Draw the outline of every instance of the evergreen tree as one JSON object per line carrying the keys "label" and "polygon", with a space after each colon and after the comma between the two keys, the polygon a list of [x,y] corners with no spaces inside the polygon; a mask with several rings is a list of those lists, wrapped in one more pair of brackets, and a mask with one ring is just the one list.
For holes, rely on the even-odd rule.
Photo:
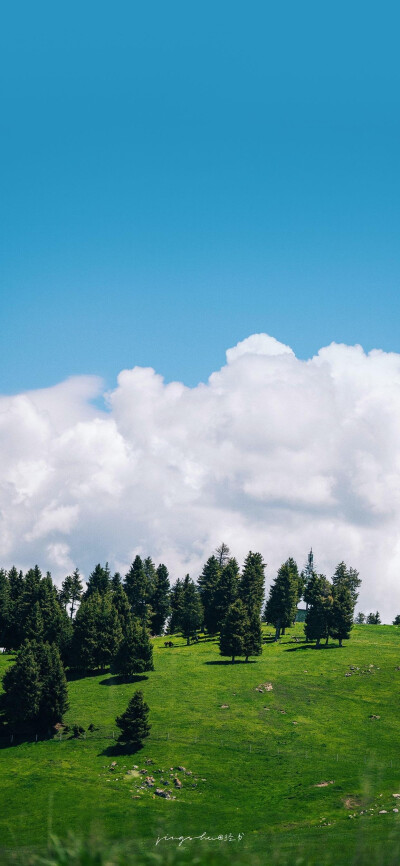
{"label": "evergreen tree", "polygon": [[21,644],[23,638],[22,634],[21,619],[19,614],[21,601],[24,587],[24,580],[22,571],[18,571],[14,565],[9,571],[7,576],[9,588],[9,605],[8,622],[5,637],[5,647],[8,649],[17,649]]}
{"label": "evergreen tree", "polygon": [[239,567],[235,558],[231,558],[225,564],[222,569],[217,587],[216,586],[215,597],[216,623],[218,632],[221,629],[222,623],[226,616],[229,607],[238,598],[239,574]]}
{"label": "evergreen tree", "polygon": [[208,633],[214,635],[218,630],[218,614],[216,606],[216,595],[221,575],[221,568],[216,557],[213,554],[207,561],[198,580],[198,588],[201,600],[204,610],[204,625]]}
{"label": "evergreen tree", "polygon": [[307,641],[315,640],[319,648],[321,639],[325,638],[327,644],[329,637],[329,632],[330,618],[333,600],[332,595],[332,586],[324,575],[317,575],[314,571],[308,579],[306,588],[308,608],[306,614],[305,624],[304,628]]}
{"label": "evergreen tree", "polygon": [[399,626],[400,624],[400,615],[396,615],[394,619],[392,624],[396,626]]}
{"label": "evergreen tree", "polygon": [[336,566],[336,569],[331,582],[335,588],[340,584],[344,584],[349,589],[353,606],[354,609],[358,596],[357,588],[361,585],[361,580],[359,577],[359,572],[351,567],[349,569],[343,561]]}
{"label": "evergreen tree", "polygon": [[4,694],[2,701],[6,719],[10,725],[19,728],[28,729],[32,732],[43,729],[60,721],[68,706],[66,677],[57,646],[39,641],[30,641],[26,640],[18,652],[15,664],[7,671],[3,678]]}
{"label": "evergreen tree", "polygon": [[299,600],[303,596],[306,603],[306,611],[308,608],[308,603],[306,595],[307,589],[308,584],[314,573],[314,558],[312,548],[309,552],[306,565],[299,577]]}
{"label": "evergreen tree", "polygon": [[125,577],[124,588],[129,600],[132,614],[147,624],[149,617],[150,603],[150,597],[152,593],[152,573],[149,567],[148,559],[146,567],[138,554]]}
{"label": "evergreen tree", "polygon": [[151,630],[154,635],[159,635],[163,633],[166,620],[171,612],[170,597],[170,587],[168,571],[164,564],[159,564],[156,570],[156,578],[154,590],[150,600],[152,611],[151,626]]}
{"label": "evergreen tree", "polygon": [[116,655],[123,636],[116,608],[112,604],[111,592],[101,595],[98,591],[94,591],[86,600],[82,601],[74,622],[74,633],[72,649],[71,666],[88,670],[99,668],[104,669]]}
{"label": "evergreen tree", "polygon": [[299,587],[297,566],[293,559],[289,558],[286,562],[282,564],[274,581],[270,588],[269,597],[266,604],[264,614],[264,619],[275,626],[276,632],[275,640],[279,638],[281,631],[284,633],[285,628],[295,621],[297,608]]}
{"label": "evergreen tree", "polygon": [[171,607],[171,617],[168,628],[168,633],[173,634],[181,628],[183,597],[183,582],[179,577],[173,587],[172,587],[170,599]]}
{"label": "evergreen tree", "polygon": [[24,636],[26,640],[33,641],[43,641],[44,627],[43,619],[39,602],[37,600],[27,615],[24,624]]}
{"label": "evergreen tree", "polygon": [[252,611],[248,619],[248,625],[245,633],[244,646],[245,661],[248,662],[249,656],[257,656],[262,654],[262,636],[260,616],[256,611]]}
{"label": "evergreen tree", "polygon": [[98,655],[97,650],[100,637],[98,627],[98,610],[100,603],[100,593],[94,592],[88,599],[84,599],[81,604],[74,620],[74,632],[72,642],[70,658],[70,666],[88,670],[95,669],[98,665]]}
{"label": "evergreen tree", "polygon": [[35,605],[39,600],[39,589],[42,578],[42,575],[37,565],[32,569],[28,570],[23,580],[22,592],[18,600],[18,604],[15,613],[19,623],[19,640],[18,647],[27,638],[26,629],[26,623],[28,619],[31,620],[32,615],[32,611]]}
{"label": "evergreen tree", "polygon": [[116,588],[113,591],[111,597],[112,603],[117,613],[123,637],[127,634],[132,624],[132,616],[129,601],[126,593],[121,584],[117,584]]}
{"label": "evergreen tree", "polygon": [[243,603],[249,615],[255,610],[260,614],[264,593],[264,570],[266,566],[260,553],[254,553],[250,551],[247,556],[244,565],[238,588],[239,597]]}
{"label": "evergreen tree", "polygon": [[153,651],[148,632],[145,626],[140,623],[138,619],[132,619],[128,629],[119,647],[115,657],[112,663],[112,671],[126,677],[130,677],[138,673],[154,670],[153,659]]}
{"label": "evergreen tree", "polygon": [[149,599],[154,591],[156,584],[156,570],[155,565],[150,556],[146,558],[143,562],[143,569],[146,575],[147,579],[147,593]]}
{"label": "evergreen tree", "polygon": [[380,616],[378,611],[375,612],[377,613],[370,613],[367,618],[367,624],[381,624],[381,621]]}
{"label": "evergreen tree", "polygon": [[344,582],[340,581],[333,587],[333,601],[329,621],[329,632],[332,637],[339,640],[339,646],[342,646],[342,639],[349,639],[353,623],[354,604],[352,594],[350,589]]}
{"label": "evergreen tree", "polygon": [[39,710],[37,719],[40,727],[44,728],[61,721],[64,713],[68,708],[68,694],[66,676],[57,645],[53,644],[36,642],[34,649],[35,655],[39,666],[41,690]]}
{"label": "evergreen tree", "polygon": [[356,617],[355,622],[358,624],[364,624],[366,620],[366,616],[363,612],[359,612]]}
{"label": "evergreen tree", "polygon": [[15,663],[5,672],[3,679],[4,694],[2,698],[2,704],[7,722],[12,726],[21,727],[28,726],[36,721],[39,714],[41,694],[40,669],[34,651],[32,643],[26,639],[18,652]]}
{"label": "evergreen tree", "polygon": [[63,581],[60,596],[61,603],[64,605],[65,609],[70,605],[70,618],[72,621],[77,601],[78,603],[81,598],[83,593],[83,587],[78,567],[76,568],[72,575],[68,575]]}
{"label": "evergreen tree", "polygon": [[247,655],[249,632],[249,621],[246,608],[241,600],[237,599],[229,608],[225,619],[221,627],[219,645],[221,655],[231,657],[232,663],[235,661],[235,657]]}
{"label": "evergreen tree", "polygon": [[121,732],[118,738],[120,742],[128,744],[137,749],[143,744],[143,740],[149,735],[151,726],[148,722],[149,706],[145,703],[142,690],[137,690],[130,701],[126,710],[122,715],[116,718],[116,725],[120,728]]}
{"label": "evergreen tree", "polygon": [[191,639],[195,637],[197,632],[200,628],[203,621],[204,612],[199,593],[195,583],[190,579],[189,575],[186,575],[183,585],[182,603],[180,623],[180,629],[183,635],[187,640],[188,646]]}
{"label": "evergreen tree", "polygon": [[66,635],[70,635],[71,627],[67,613],[59,601],[57,590],[52,581],[50,573],[47,573],[45,577],[41,579],[38,588],[38,600],[43,621],[43,640],[52,643],[56,643],[60,648]]}
{"label": "evergreen tree", "polygon": [[119,586],[122,586],[122,578],[119,572],[115,572],[111,581],[112,589],[114,590],[118,589]]}
{"label": "evergreen tree", "polygon": [[8,648],[8,637],[9,625],[11,617],[11,604],[9,580],[8,580],[7,575],[4,569],[0,569],[0,647]]}
{"label": "evergreen tree", "polygon": [[116,654],[123,637],[121,626],[119,620],[118,614],[112,603],[111,595],[108,594],[101,597],[101,606],[98,612],[98,628],[99,640],[97,650],[97,659],[98,665],[103,671],[108,664],[109,665]]}
{"label": "evergreen tree", "polygon": [[86,601],[95,591],[101,595],[108,593],[110,589],[111,579],[109,568],[107,562],[104,569],[99,562],[95,567],[93,571],[90,575],[87,583],[87,587],[83,597]]}
{"label": "evergreen tree", "polygon": [[7,575],[10,589],[10,596],[11,602],[18,603],[21,599],[24,587],[24,583],[23,572],[17,570],[15,566],[12,566]]}
{"label": "evergreen tree", "polygon": [[[9,644],[17,649],[25,639],[41,639],[50,643],[56,642],[60,647],[65,644],[66,636],[70,631],[69,621],[57,590],[52,581],[50,572],[44,578],[36,565],[33,569],[29,569],[21,584],[19,576],[13,575],[14,590],[16,582],[18,588],[16,600],[11,603],[10,632]],[[10,581],[10,598],[12,593]]]}

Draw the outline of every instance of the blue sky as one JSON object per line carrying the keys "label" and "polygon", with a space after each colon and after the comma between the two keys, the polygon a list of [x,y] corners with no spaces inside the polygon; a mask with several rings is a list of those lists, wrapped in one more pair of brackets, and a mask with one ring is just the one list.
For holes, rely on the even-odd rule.
{"label": "blue sky", "polygon": [[255,332],[265,331],[293,348],[298,357],[308,357],[333,340],[399,352],[399,163],[400,141],[398,30],[393,4],[251,3],[103,3],[15,3],[2,10],[0,43],[1,93],[0,130],[0,293],[1,338],[0,392],[9,393],[53,384],[71,375],[96,372],[112,385],[121,368],[149,364],[166,377],[194,385],[223,363],[225,349]]}

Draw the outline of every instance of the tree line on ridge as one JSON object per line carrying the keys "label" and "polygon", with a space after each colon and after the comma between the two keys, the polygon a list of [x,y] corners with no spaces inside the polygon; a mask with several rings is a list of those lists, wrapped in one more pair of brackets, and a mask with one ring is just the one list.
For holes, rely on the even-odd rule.
{"label": "tree line on ridge", "polygon": [[89,576],[85,589],[78,569],[66,577],[59,590],[48,573],[44,576],[37,565],[24,574],[14,567],[7,571],[0,569],[0,646],[9,651],[17,651],[16,659],[3,678],[4,693],[2,699],[3,718],[10,726],[43,729],[60,721],[68,705],[66,669],[81,671],[106,670],[126,678],[154,669],[151,636],[181,633],[189,646],[202,632],[218,637],[220,654],[235,659],[261,655],[262,649],[261,620],[274,626],[276,641],[295,620],[299,601],[303,597],[306,604],[305,638],[319,646],[331,637],[340,642],[349,638],[360,581],[357,571],[340,562],[331,581],[308,566],[300,573],[292,557],[280,566],[264,606],[264,562],[261,553],[249,551],[242,570],[223,543],[207,560],[196,583],[187,575],[170,586],[168,570],[162,562],[157,568],[151,558],[136,557],[123,579],[118,572],[112,575],[108,566],[97,565]]}

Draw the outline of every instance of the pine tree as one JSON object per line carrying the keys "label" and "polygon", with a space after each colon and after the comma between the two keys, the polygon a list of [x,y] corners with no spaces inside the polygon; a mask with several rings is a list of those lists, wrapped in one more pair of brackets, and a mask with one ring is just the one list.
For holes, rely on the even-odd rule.
{"label": "pine tree", "polygon": [[216,606],[216,595],[221,575],[221,568],[216,557],[213,554],[207,561],[198,580],[198,588],[201,600],[204,610],[204,625],[208,633],[212,635],[218,631],[218,614]]}
{"label": "pine tree", "polygon": [[163,633],[166,620],[171,612],[170,597],[170,587],[168,571],[164,564],[159,564],[156,570],[156,580],[154,590],[150,600],[152,612],[151,625],[151,630],[154,635],[159,635]]}
{"label": "pine tree", "polygon": [[124,588],[129,600],[132,614],[147,624],[149,618],[150,598],[152,591],[151,574],[149,574],[149,567],[148,560],[146,560],[147,564],[146,569],[141,558],[138,554],[125,577]]}
{"label": "pine tree", "polygon": [[43,640],[44,628],[43,619],[39,602],[37,600],[26,617],[24,627],[24,635],[25,639],[30,641],[35,640]]}
{"label": "pine tree", "polygon": [[153,659],[153,650],[146,627],[141,624],[138,619],[132,619],[128,629],[119,647],[111,666],[113,673],[121,675],[125,677],[130,677],[138,673],[154,670]]}
{"label": "pine tree", "polygon": [[98,563],[89,577],[86,590],[83,596],[84,600],[87,600],[95,591],[101,595],[105,595],[110,590],[111,578],[109,568],[107,562],[104,568]]}
{"label": "pine tree", "polygon": [[312,547],[307,557],[307,563],[305,567],[299,576],[299,600],[303,596],[306,603],[306,609],[308,609],[308,604],[306,596],[308,583],[311,579],[314,573],[314,559]]}
{"label": "pine tree", "polygon": [[332,637],[339,640],[339,646],[342,646],[342,639],[349,639],[353,623],[354,602],[351,591],[347,585],[343,582],[339,582],[333,588],[333,601],[329,621],[329,632]]}
{"label": "pine tree", "polygon": [[297,608],[299,587],[297,566],[293,559],[289,558],[286,562],[282,564],[274,581],[270,588],[269,597],[266,604],[264,614],[264,619],[275,626],[276,630],[276,634],[275,639],[277,640],[282,632],[295,620]]}
{"label": "pine tree", "polygon": [[60,648],[66,636],[71,633],[71,625],[67,614],[64,608],[60,603],[57,590],[52,581],[49,571],[41,580],[38,587],[38,600],[43,621],[43,640],[52,643],[56,643]]}
{"label": "pine tree", "polygon": [[68,694],[66,677],[58,648],[55,644],[35,642],[34,651],[39,667],[41,687],[40,703],[37,720],[40,727],[44,728],[61,721],[64,714],[68,708]]}
{"label": "pine tree", "polygon": [[195,637],[197,632],[200,628],[203,621],[204,613],[198,590],[194,582],[190,579],[189,575],[186,575],[183,585],[182,604],[180,626],[182,634],[186,639],[189,646],[191,639]]}
{"label": "pine tree", "polygon": [[355,620],[356,624],[365,624],[366,619],[366,615],[362,612],[359,612],[356,617]]}
{"label": "pine tree", "polygon": [[[32,634],[30,624],[32,621],[32,613],[35,606],[39,599],[39,591],[42,575],[37,565],[32,569],[28,570],[23,580],[22,592],[18,600],[18,604],[15,613],[18,620],[19,642],[16,646],[20,646],[22,642]],[[28,620],[28,634],[25,626]]]}
{"label": "pine tree", "polygon": [[307,641],[316,640],[316,646],[319,647],[321,639],[325,638],[327,644],[329,636],[329,628],[331,611],[333,599],[332,596],[332,586],[324,575],[318,575],[314,572],[309,576],[306,589],[308,606],[304,628]]}
{"label": "pine tree", "polygon": [[7,576],[9,587],[9,610],[8,621],[5,638],[5,647],[8,649],[16,649],[20,646],[23,639],[22,630],[22,626],[20,614],[20,609],[24,586],[24,580],[22,571],[18,571],[14,565],[9,571]]}
{"label": "pine tree", "polygon": [[396,615],[394,619],[392,624],[396,626],[399,626],[400,624],[400,615]]}
{"label": "pine tree", "polygon": [[181,628],[182,609],[183,601],[183,582],[179,577],[173,587],[172,587],[170,599],[171,607],[171,616],[168,628],[168,633],[173,634]]}
{"label": "pine tree", "polygon": [[231,558],[225,564],[222,569],[217,587],[215,593],[215,604],[217,631],[221,629],[222,623],[226,616],[229,607],[238,598],[239,574],[239,567],[235,558]]}
{"label": "pine tree", "polygon": [[83,592],[83,587],[78,567],[76,568],[72,575],[68,575],[64,580],[61,588],[60,599],[65,608],[65,610],[70,603],[70,619],[73,619],[76,603],[81,599]]}
{"label": "pine tree", "polygon": [[381,624],[380,614],[377,610],[376,613],[370,613],[367,618],[367,624]]}
{"label": "pine tree", "polygon": [[81,604],[74,620],[74,632],[72,642],[70,658],[70,666],[82,669],[89,670],[95,669],[98,665],[98,645],[100,637],[98,626],[98,610],[100,603],[100,593],[94,592],[88,599],[84,599]]}
{"label": "pine tree", "polygon": [[72,645],[71,666],[88,670],[99,668],[104,669],[116,655],[123,636],[116,608],[112,604],[111,592],[104,594],[94,591],[88,598],[82,602],[74,621],[74,635]]}
{"label": "pine tree", "polygon": [[117,584],[116,588],[113,591],[111,597],[112,603],[117,613],[119,622],[123,636],[125,636],[132,624],[132,619],[133,619],[129,602],[127,595],[121,584]]}
{"label": "pine tree", "polygon": [[31,725],[37,720],[40,707],[41,691],[40,672],[39,665],[36,659],[32,643],[26,639],[18,652],[15,663],[5,673],[3,679],[4,696],[1,698],[6,720],[10,726],[22,727]]}
{"label": "pine tree", "polygon": [[116,725],[120,728],[121,732],[118,738],[120,742],[128,744],[136,749],[142,745],[144,740],[150,733],[151,726],[148,722],[149,706],[145,703],[142,690],[137,690],[130,701],[126,710],[122,715],[116,718]]}
{"label": "pine tree", "polygon": [[249,615],[255,610],[260,614],[264,593],[264,570],[266,566],[260,553],[254,553],[250,551],[247,556],[244,565],[238,588],[239,597],[242,601]]}
{"label": "pine tree", "polygon": [[246,608],[241,600],[237,599],[229,608],[225,619],[222,625],[220,635],[219,646],[221,655],[226,656],[230,656],[233,664],[236,656],[245,656],[247,647],[246,640],[249,634],[249,621]]}
{"label": "pine tree", "polygon": [[156,584],[156,570],[155,565],[150,556],[146,558],[143,562],[143,569],[146,575],[147,579],[147,593],[149,599],[154,592]]}
{"label": "pine tree", "polygon": [[354,608],[358,598],[358,594],[357,590],[362,581],[359,577],[359,572],[351,567],[349,569],[343,561],[338,565],[332,578],[332,583],[335,588],[340,584],[344,584],[349,589],[352,601],[353,607]]}
{"label": "pine tree", "polygon": [[111,583],[113,591],[114,590],[118,589],[119,586],[122,586],[122,578],[119,572],[115,572],[115,573],[112,578]]}
{"label": "pine tree", "polygon": [[116,654],[123,637],[122,631],[117,611],[112,603],[111,593],[101,597],[101,607],[98,613],[99,619],[98,625],[99,635],[99,641],[97,649],[97,658],[99,666],[103,670],[109,665]]}
{"label": "pine tree", "polygon": [[262,654],[262,635],[260,617],[257,611],[253,611],[248,618],[248,624],[245,635],[244,646],[245,661],[248,662],[249,656],[257,656]]}
{"label": "pine tree", "polygon": [[11,608],[10,587],[7,575],[4,569],[0,569],[0,646],[8,649],[8,634],[11,615]]}

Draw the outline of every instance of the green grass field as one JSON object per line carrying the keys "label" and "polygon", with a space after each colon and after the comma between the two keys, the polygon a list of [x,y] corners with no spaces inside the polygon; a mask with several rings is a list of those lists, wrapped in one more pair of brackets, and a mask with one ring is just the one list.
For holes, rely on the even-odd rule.
{"label": "green grass field", "polygon": [[[277,643],[265,643],[262,656],[249,663],[222,660],[215,640],[205,640],[187,648],[183,639],[174,637],[174,648],[164,648],[164,639],[154,640],[154,672],[134,683],[124,683],[107,673],[70,681],[67,724],[95,725],[97,730],[78,741],[67,736],[39,742],[3,742],[0,752],[0,844],[4,863],[9,853],[45,849],[50,833],[64,839],[70,831],[83,838],[94,835],[111,844],[114,840],[142,850],[145,862],[187,862],[196,855],[199,863],[216,861],[223,864],[228,855],[233,863],[392,864],[400,863],[400,810],[400,798],[400,765],[399,754],[400,628],[385,626],[358,626],[341,649],[334,644],[318,651],[303,642],[303,628],[300,623]],[[121,751],[112,738],[116,715],[125,709],[131,694],[140,686],[150,707],[151,734],[142,750],[135,755]],[[134,765],[147,769],[159,785],[160,778],[171,780],[177,766],[183,765],[192,775],[177,771],[183,788],[171,791],[177,799],[166,800],[154,795],[154,788],[141,789],[142,777],[131,772]],[[231,833],[235,841],[188,841],[181,846],[171,839],[156,843],[159,836],[198,836],[204,833],[212,837]],[[12,662],[11,656],[0,656],[1,672]],[[257,686],[271,682],[273,690],[258,692]]]}

